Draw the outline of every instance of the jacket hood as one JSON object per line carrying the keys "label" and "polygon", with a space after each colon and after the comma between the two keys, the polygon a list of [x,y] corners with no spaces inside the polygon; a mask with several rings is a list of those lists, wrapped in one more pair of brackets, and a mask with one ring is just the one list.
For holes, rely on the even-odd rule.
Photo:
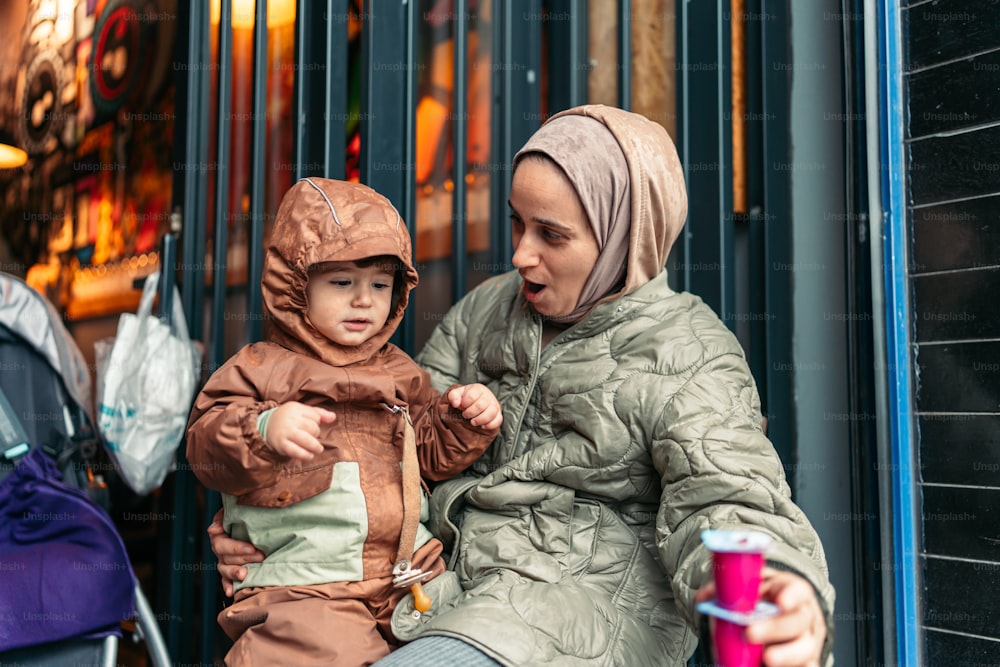
{"label": "jacket hood", "polygon": [[[386,344],[400,323],[407,304],[410,291],[417,285],[418,277],[411,260],[411,242],[407,227],[388,199],[363,184],[313,177],[301,180],[290,188],[281,202],[266,251],[261,284],[265,312],[274,320],[270,340],[292,350],[340,366],[365,361]],[[329,340],[315,329],[306,316],[306,288],[310,267],[326,262],[360,260],[377,256],[391,256],[400,260],[395,278],[393,306],[382,331],[357,347],[346,347]]]}
{"label": "jacket hood", "polygon": [[601,301],[630,293],[656,276],[664,269],[669,251],[680,233],[687,216],[687,195],[682,166],[672,139],[663,127],[639,114],[603,105],[583,105],[554,114],[546,122],[568,115],[580,115],[592,118],[602,123],[619,144],[628,164],[631,205],[631,224],[625,285],[621,292],[607,297]]}

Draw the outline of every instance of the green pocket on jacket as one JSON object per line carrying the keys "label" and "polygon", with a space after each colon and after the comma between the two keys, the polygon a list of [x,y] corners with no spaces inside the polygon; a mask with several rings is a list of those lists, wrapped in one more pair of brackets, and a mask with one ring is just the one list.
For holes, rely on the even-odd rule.
{"label": "green pocket on jacket", "polygon": [[420,612],[415,609],[413,594],[408,594],[400,601],[393,613],[391,624],[393,632],[397,638],[403,641],[410,641],[416,638],[425,624],[434,617],[436,613],[444,609],[462,593],[462,588],[456,573],[448,570],[423,584],[424,590],[431,599],[432,603],[431,609],[426,612]]}

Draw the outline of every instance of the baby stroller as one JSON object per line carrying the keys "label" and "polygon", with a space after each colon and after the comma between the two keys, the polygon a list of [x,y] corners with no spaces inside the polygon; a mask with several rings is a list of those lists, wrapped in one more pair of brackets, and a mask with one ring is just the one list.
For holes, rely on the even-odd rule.
{"label": "baby stroller", "polygon": [[107,488],[91,469],[101,441],[88,410],[91,399],[90,376],[83,356],[50,303],[18,278],[0,272],[0,664],[51,665],[116,665],[123,621],[135,620],[137,635],[144,639],[153,665],[163,667],[171,664],[156,619],[134,576],[124,545],[107,512]]}

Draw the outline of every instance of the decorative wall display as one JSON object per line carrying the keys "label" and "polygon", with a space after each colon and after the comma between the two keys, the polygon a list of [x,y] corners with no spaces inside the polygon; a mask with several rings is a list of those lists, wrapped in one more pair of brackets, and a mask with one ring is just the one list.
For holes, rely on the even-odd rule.
{"label": "decorative wall display", "polygon": [[132,287],[134,279],[157,268],[156,246],[169,225],[171,193],[174,107],[171,68],[177,19],[176,0],[7,0],[0,9],[0,129],[29,154],[28,164],[16,169],[0,169],[0,223],[0,267],[23,276],[74,319],[131,308],[139,295]]}
{"label": "decorative wall display", "polygon": [[24,89],[21,99],[18,130],[17,135],[20,140],[21,147],[31,155],[44,154],[56,139],[66,117],[66,113],[63,108],[63,75],[66,65],[57,49],[47,48],[32,54],[32,58],[26,67]]}
{"label": "decorative wall display", "polygon": [[96,109],[108,113],[112,113],[131,97],[136,96],[136,80],[142,68],[145,52],[141,45],[149,40],[149,28],[138,17],[137,8],[127,1],[113,0],[107,4],[97,20],[93,36],[93,51],[90,69],[90,87]]}

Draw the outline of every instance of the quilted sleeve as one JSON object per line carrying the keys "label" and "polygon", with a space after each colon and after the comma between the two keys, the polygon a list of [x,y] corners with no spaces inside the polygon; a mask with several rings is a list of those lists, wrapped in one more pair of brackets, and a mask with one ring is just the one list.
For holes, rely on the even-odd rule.
{"label": "quilted sleeve", "polygon": [[413,424],[418,445],[417,451],[422,475],[427,479],[437,481],[448,479],[461,473],[476,461],[490,445],[499,432],[499,428],[489,429],[474,426],[455,409],[451,407],[447,399],[447,391],[439,393],[428,386],[417,402],[418,410],[413,416]]}
{"label": "quilted sleeve", "polygon": [[711,578],[711,554],[701,543],[700,532],[708,528],[757,530],[771,535],[776,542],[767,557],[770,566],[796,572],[812,583],[827,617],[827,657],[832,647],[834,595],[821,542],[802,510],[792,502],[782,466],[771,443],[762,432],[760,402],[751,376],[741,353],[723,353],[699,367],[664,406],[653,436],[653,459],[663,487],[657,519],[657,547],[682,610],[694,621],[694,593]]}
{"label": "quilted sleeve", "polygon": [[261,392],[271,367],[255,357],[253,346],[245,348],[217,370],[210,378],[196,398],[188,422],[186,456],[196,477],[208,488],[238,496],[258,488],[273,484],[279,473],[274,463],[281,457],[267,447],[257,428],[257,417],[261,412],[277,406],[277,402],[262,399]]}

